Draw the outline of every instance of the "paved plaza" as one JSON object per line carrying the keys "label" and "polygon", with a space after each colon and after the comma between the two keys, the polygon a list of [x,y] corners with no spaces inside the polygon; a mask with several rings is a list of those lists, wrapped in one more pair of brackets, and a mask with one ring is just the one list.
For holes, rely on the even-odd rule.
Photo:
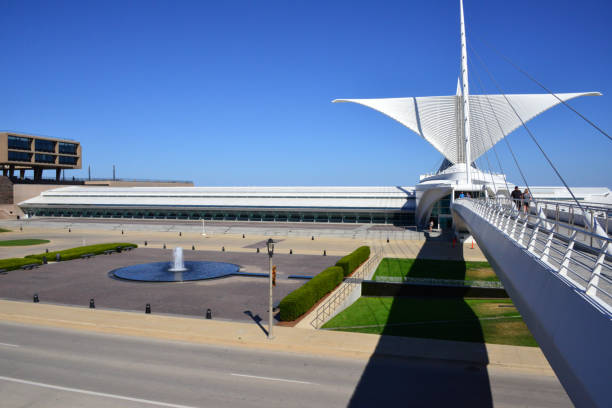
{"label": "paved plaza", "polygon": [[[72,305],[88,306],[90,298],[94,298],[98,308],[144,311],[146,303],[150,303],[153,313],[162,313],[204,316],[206,309],[211,308],[215,318],[242,321],[252,321],[253,316],[267,317],[268,279],[260,277],[233,276],[217,279],[186,282],[140,282],[120,280],[111,276],[109,272],[117,268],[130,265],[153,262],[168,261],[172,256],[170,249],[139,248],[122,254],[101,255],[88,259],[81,259],[45,265],[31,270],[16,270],[0,276],[0,298],[31,301],[33,294],[37,292],[42,302]],[[327,256],[278,254],[273,261],[278,267],[278,278],[274,293],[275,304],[290,292],[303,284],[304,280],[288,279],[288,275],[314,275],[336,262],[339,257]],[[268,273],[268,255],[263,253],[190,251],[184,251],[184,260],[202,260],[234,263],[241,266],[241,272]]]}
{"label": "paved plaza", "polygon": [[[336,225],[296,224],[228,222],[218,223],[202,236],[200,223],[176,220],[135,221],[130,223],[105,220],[34,219],[25,222],[3,221],[0,225],[12,231],[1,235],[2,239],[38,238],[51,240],[48,244],[19,247],[0,247],[0,259],[71,248],[83,245],[113,242],[130,242],[138,244],[139,248],[129,252],[48,264],[32,270],[16,270],[0,276],[0,298],[30,301],[37,292],[42,302],[88,307],[90,297],[95,299],[96,308],[143,311],[148,302],[155,313],[203,316],[209,307],[215,319],[250,321],[267,316],[268,282],[266,278],[235,276],[212,280],[175,283],[149,283],[118,280],[109,275],[110,271],[120,267],[137,264],[172,260],[172,248],[180,246],[184,249],[185,260],[201,260],[227,262],[241,265],[241,272],[268,273],[268,261],[265,242],[271,237],[277,240],[273,263],[278,266],[277,285],[274,290],[274,304],[278,303],[284,296],[304,283],[303,279],[289,279],[288,275],[315,275],[361,245],[369,245],[389,257],[412,258],[486,260],[478,248],[472,249],[470,244],[458,245],[438,237],[427,238],[420,232],[409,231],[414,239],[386,239],[387,234],[406,232],[398,227],[374,225]],[[385,238],[379,240],[374,236],[358,235],[372,227],[377,234],[384,233]]]}
{"label": "paved plaza", "polygon": [[0,226],[13,232],[0,234],[0,239],[22,239],[26,238],[49,239],[51,243],[40,246],[0,248],[0,258],[19,257],[34,253],[70,248],[77,246],[111,242],[131,242],[143,247],[146,240],[148,248],[161,248],[165,245],[169,248],[180,246],[189,250],[193,245],[197,250],[220,251],[223,247],[230,252],[255,252],[257,247],[264,250],[266,240],[272,238],[279,241],[276,245],[275,254],[287,254],[291,251],[295,254],[322,255],[325,250],[327,255],[344,256],[363,244],[383,250],[386,257],[410,258],[423,257],[431,259],[486,260],[476,244],[473,249],[471,244],[455,245],[448,239],[441,239],[438,232],[429,233],[388,225],[362,224],[275,223],[271,222],[207,222],[205,226],[206,236],[202,236],[202,222],[179,220],[142,220],[34,218],[30,220],[16,221],[1,220]]}

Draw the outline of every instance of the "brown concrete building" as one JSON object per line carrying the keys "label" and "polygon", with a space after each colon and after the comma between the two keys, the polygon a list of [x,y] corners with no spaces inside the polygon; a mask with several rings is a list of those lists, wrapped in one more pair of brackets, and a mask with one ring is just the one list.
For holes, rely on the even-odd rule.
{"label": "brown concrete building", "polygon": [[2,175],[11,178],[25,179],[27,169],[33,171],[33,182],[42,180],[43,170],[55,170],[55,180],[59,181],[63,169],[80,169],[82,160],[80,143],[72,140],[53,138],[10,132],[0,132],[0,165],[3,171]]}

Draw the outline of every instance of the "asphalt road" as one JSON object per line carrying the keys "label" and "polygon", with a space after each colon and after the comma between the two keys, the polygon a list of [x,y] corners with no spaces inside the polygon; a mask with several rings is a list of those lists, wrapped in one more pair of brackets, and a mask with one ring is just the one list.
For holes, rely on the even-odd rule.
{"label": "asphalt road", "polygon": [[327,358],[241,349],[236,349],[44,328],[0,322],[0,399],[2,407],[147,407],[154,406],[177,407],[339,407],[343,406],[364,407],[386,404],[398,406],[503,406],[560,407],[572,406],[556,378],[501,368],[489,368],[441,361],[374,358],[369,361]]}

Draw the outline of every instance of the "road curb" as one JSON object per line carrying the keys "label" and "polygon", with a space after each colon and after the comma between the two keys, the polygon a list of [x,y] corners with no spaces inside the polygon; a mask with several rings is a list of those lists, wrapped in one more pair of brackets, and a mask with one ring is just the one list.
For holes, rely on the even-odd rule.
{"label": "road curb", "polygon": [[386,336],[358,333],[323,331],[275,326],[275,340],[268,340],[259,326],[249,323],[208,320],[200,318],[139,313],[135,312],[98,309],[4,300],[0,300],[0,321],[119,335],[177,341],[229,347],[236,347],[312,355],[327,357],[369,359],[373,356],[390,358],[431,359],[526,370],[547,375],[555,375],[539,348],[496,345]]}

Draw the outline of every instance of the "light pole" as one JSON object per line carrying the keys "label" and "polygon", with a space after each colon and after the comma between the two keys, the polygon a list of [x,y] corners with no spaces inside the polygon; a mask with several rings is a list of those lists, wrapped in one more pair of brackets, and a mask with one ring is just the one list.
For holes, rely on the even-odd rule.
{"label": "light pole", "polygon": [[274,249],[274,241],[270,238],[267,242],[267,249],[269,257],[269,318],[268,339],[270,340],[274,338],[273,335],[273,285],[272,260]]}

